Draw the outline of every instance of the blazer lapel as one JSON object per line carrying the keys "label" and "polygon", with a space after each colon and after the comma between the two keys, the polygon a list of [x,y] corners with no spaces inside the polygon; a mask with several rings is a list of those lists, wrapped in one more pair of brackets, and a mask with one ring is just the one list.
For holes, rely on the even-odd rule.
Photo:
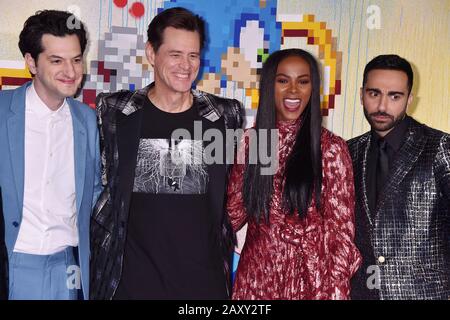
{"label": "blazer lapel", "polygon": [[360,172],[361,176],[357,181],[361,184],[357,190],[362,190],[362,205],[364,213],[367,217],[370,224],[373,225],[372,217],[371,216],[368,202],[367,189],[367,172],[368,156],[371,142],[370,134],[366,137],[366,141],[362,143],[361,154],[362,161],[358,161],[358,164],[360,167],[358,171]]}
{"label": "blazer lapel", "polygon": [[78,107],[76,106],[68,98],[68,101],[71,113],[73,126],[74,153],[75,175],[75,184],[77,212],[79,212],[83,195],[85,178],[86,158],[87,135],[86,126],[84,119]]}
{"label": "blazer lapel", "polygon": [[194,105],[196,105],[197,106],[198,114],[202,117],[210,121],[210,122],[214,122],[221,118],[222,116],[221,114],[213,102],[206,94],[201,91],[195,90],[191,90],[192,95],[193,93],[194,101]]}
{"label": "blazer lapel", "polygon": [[11,111],[9,119],[7,121],[7,125],[9,146],[9,150],[13,164],[12,169],[17,193],[18,205],[20,209],[23,207],[24,183],[24,174],[25,166],[24,162],[25,146],[25,108],[26,90],[31,83],[30,82],[16,90],[12,99],[10,109]]}
{"label": "blazer lapel", "polygon": [[142,119],[142,108],[141,108],[128,115],[126,115],[119,111],[117,113],[117,138],[119,161],[118,171],[119,181],[119,191],[123,196],[124,205],[128,205],[133,188],[135,174],[135,170],[139,145]]}
{"label": "blazer lapel", "polygon": [[[208,199],[210,207],[210,211],[216,215],[212,217],[215,223],[221,223],[222,215],[224,211],[224,204],[226,192],[226,186],[225,184],[227,176],[226,153],[226,145],[224,142],[222,153],[224,155],[223,164],[220,163],[216,163],[208,165],[209,184],[208,189]],[[212,122],[205,117],[202,121],[204,131],[211,129],[218,129],[222,134],[225,138],[225,125],[223,117],[218,119],[216,122]]]}

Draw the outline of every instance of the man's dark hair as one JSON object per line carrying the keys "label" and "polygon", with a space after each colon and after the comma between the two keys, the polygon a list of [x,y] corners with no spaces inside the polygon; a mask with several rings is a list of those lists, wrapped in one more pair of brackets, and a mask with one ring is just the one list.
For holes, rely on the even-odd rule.
{"label": "man's dark hair", "polygon": [[203,49],[205,42],[205,22],[203,18],[184,8],[180,7],[175,7],[163,11],[156,15],[149,25],[147,32],[148,41],[152,46],[153,49],[156,53],[163,42],[163,32],[168,27],[174,27],[172,28],[196,32],[199,34],[200,42],[200,49]]}
{"label": "man's dark hair", "polygon": [[411,92],[413,84],[413,71],[411,66],[409,62],[405,59],[397,55],[391,54],[387,55],[380,55],[372,59],[366,66],[364,70],[363,81],[363,88],[367,81],[367,77],[369,72],[373,70],[395,70],[405,72],[408,78],[408,90],[409,90],[408,94]]}
{"label": "man's dark hair", "polygon": [[77,35],[81,49],[81,53],[83,54],[87,44],[87,38],[85,29],[82,22],[77,19],[72,13],[64,11],[52,10],[44,10],[42,11],[38,11],[35,15],[31,16],[25,21],[23,29],[20,34],[19,39],[19,47],[23,56],[28,52],[37,62],[38,55],[45,50],[42,46],[42,38],[44,34],[49,34],[58,37],[63,37],[67,35]]}

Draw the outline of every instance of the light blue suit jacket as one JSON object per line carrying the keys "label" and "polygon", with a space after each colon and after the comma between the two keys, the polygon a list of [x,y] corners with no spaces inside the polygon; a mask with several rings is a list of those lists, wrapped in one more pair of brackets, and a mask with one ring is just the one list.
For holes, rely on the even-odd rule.
{"label": "light blue suit jacket", "polygon": [[[22,220],[24,189],[24,146],[25,124],[25,102],[26,90],[31,83],[31,81],[14,90],[0,91],[0,187],[2,192],[5,226],[5,240],[9,257],[12,254]],[[92,209],[101,191],[99,143],[98,130],[95,112],[86,105],[73,99],[69,98],[68,103],[70,107],[73,125],[76,201],[79,242],[79,258],[81,274],[81,280],[84,298],[89,299],[89,293],[90,219]]]}

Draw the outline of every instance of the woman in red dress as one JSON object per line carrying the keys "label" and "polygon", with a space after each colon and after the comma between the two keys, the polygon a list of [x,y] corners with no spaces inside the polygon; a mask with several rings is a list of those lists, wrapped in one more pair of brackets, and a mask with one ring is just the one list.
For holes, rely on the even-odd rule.
{"label": "woman in red dress", "polygon": [[[312,55],[300,49],[288,49],[275,52],[269,56],[262,69],[260,87],[260,99],[254,128],[257,138],[266,129],[278,129],[278,168],[273,175],[261,174],[264,165],[258,160],[255,164],[248,160],[243,164],[236,164],[232,170],[227,192],[228,198],[227,209],[234,231],[238,231],[244,224],[248,223],[245,243],[240,258],[233,289],[233,299],[349,299],[351,278],[361,263],[360,255],[354,243],[354,191],[352,165],[346,142],[321,126],[320,93],[320,79],[318,65]],[[240,152],[245,152],[245,159],[252,159],[248,152],[252,137],[247,130]],[[258,138],[257,147],[249,150],[260,150]]]}

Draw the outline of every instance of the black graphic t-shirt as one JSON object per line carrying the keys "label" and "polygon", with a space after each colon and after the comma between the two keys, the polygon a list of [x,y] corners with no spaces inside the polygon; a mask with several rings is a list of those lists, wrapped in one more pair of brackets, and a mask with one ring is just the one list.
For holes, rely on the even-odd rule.
{"label": "black graphic t-shirt", "polygon": [[[143,117],[133,191],[131,201],[122,277],[114,299],[226,299],[226,291],[220,250],[214,236],[212,217],[208,209],[208,166],[202,162],[204,146],[202,139],[203,132],[194,129],[201,119],[195,106],[184,112],[178,113],[167,113],[157,108],[147,99],[143,111]],[[172,132],[182,129],[184,134],[173,137]]]}

